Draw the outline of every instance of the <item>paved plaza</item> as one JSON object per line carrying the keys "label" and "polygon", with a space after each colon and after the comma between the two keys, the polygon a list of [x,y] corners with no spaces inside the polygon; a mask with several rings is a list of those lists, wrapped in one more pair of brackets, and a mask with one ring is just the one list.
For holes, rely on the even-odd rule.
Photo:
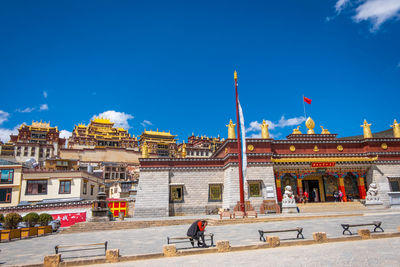
{"label": "paved plaza", "polygon": [[[166,242],[166,236],[180,236],[185,235],[189,225],[170,226],[138,229],[90,232],[71,234],[58,234],[42,237],[23,240],[19,240],[0,244],[0,265],[8,265],[30,263],[42,263],[44,255],[54,254],[54,246],[61,244],[81,244],[109,241],[109,248],[120,248],[120,255],[129,255],[142,254],[156,252],[162,252],[162,247]],[[386,232],[396,232],[399,225],[400,227],[400,212],[381,211],[367,213],[362,216],[343,217],[323,219],[297,220],[291,220],[275,222],[269,222],[215,226],[208,226],[206,231],[215,234],[215,240],[229,240],[232,245],[238,245],[255,244],[259,242],[259,235],[257,230],[262,229],[279,229],[298,226],[304,228],[303,232],[305,239],[312,239],[312,232],[326,232],[329,237],[333,237],[342,236],[342,232],[341,223],[363,223],[378,220],[383,221],[382,226]],[[282,240],[289,240],[295,237],[295,232],[278,234]],[[104,251],[87,251],[85,256],[92,256],[101,254]],[[178,244],[176,248],[188,248],[190,244]],[[63,258],[79,255],[75,253],[63,254]],[[346,243],[337,243],[337,247],[340,244],[356,244],[353,242]],[[361,250],[366,256],[368,250]],[[385,238],[382,242],[392,242]]]}
{"label": "paved plaza", "polygon": [[[387,267],[400,266],[399,247],[400,249],[400,238],[390,238],[386,239],[382,239],[359,241],[331,243],[322,244],[307,246],[283,247],[271,249],[250,250],[246,251],[214,254],[209,254],[177,257],[129,262],[125,262],[106,265],[112,267],[123,267],[133,266],[137,267],[184,266],[208,267],[219,266],[250,266],[254,267],[279,266],[286,266],[290,267],[301,266],[313,267],[322,266],[358,266],[362,267],[371,266],[383,266]],[[90,267],[104,267],[104,264],[92,265]]]}

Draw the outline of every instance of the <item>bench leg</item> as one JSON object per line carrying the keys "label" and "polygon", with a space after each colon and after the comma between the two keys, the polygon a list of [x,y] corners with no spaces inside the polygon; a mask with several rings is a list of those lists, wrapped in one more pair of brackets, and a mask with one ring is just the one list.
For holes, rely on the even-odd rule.
{"label": "bench leg", "polygon": [[375,225],[374,231],[375,233],[377,229],[380,229],[382,233],[383,232],[385,231],[380,227],[380,223],[379,225]]}
{"label": "bench leg", "polygon": [[214,245],[213,235],[210,236],[211,240],[211,247],[215,246]]}
{"label": "bench leg", "polygon": [[265,239],[263,231],[259,230],[260,237],[260,241],[266,242],[266,239]]}
{"label": "bench leg", "polygon": [[352,234],[350,230],[349,231],[349,226],[343,226],[342,224],[342,226],[344,229],[342,234],[345,235],[345,232],[348,232],[351,236]]}
{"label": "bench leg", "polygon": [[105,255],[106,255],[108,243],[108,241],[106,241],[104,245],[105,245]]}
{"label": "bench leg", "polygon": [[304,239],[304,237],[302,233],[303,229],[301,228],[302,229],[298,229],[297,239],[299,239],[299,236],[301,236],[301,239]]}
{"label": "bench leg", "polygon": [[167,244],[170,244],[170,239],[171,238],[167,237]]}

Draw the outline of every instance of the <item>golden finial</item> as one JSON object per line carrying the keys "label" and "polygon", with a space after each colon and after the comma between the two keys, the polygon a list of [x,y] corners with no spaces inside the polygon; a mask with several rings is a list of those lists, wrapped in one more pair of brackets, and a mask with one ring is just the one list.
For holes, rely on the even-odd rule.
{"label": "golden finial", "polygon": [[269,135],[268,126],[269,126],[265,121],[264,119],[261,125],[261,135],[262,139],[266,139],[270,138]]}
{"label": "golden finial", "polygon": [[184,141],[183,142],[181,154],[181,157],[184,158],[187,156],[186,147],[186,145]]}
{"label": "golden finial", "polygon": [[293,130],[292,134],[302,134],[300,130],[299,131],[300,126],[301,125],[297,126],[297,128],[293,129]]}
{"label": "golden finial", "polygon": [[327,130],[329,129],[324,129],[323,126],[320,126],[322,130],[321,134],[329,134],[331,133]]}
{"label": "golden finial", "polygon": [[237,73],[235,69],[234,74],[234,80],[236,81],[238,77],[237,78]]}
{"label": "golden finial", "polygon": [[231,122],[227,125],[226,125],[228,128],[228,139],[236,139],[235,129],[234,128],[236,124],[233,124],[232,120],[229,121]]}
{"label": "golden finial", "polygon": [[142,146],[142,158],[149,158],[149,155],[148,146],[146,142],[147,141],[145,141]]}
{"label": "golden finial", "polygon": [[366,120],[365,118],[363,125],[360,126],[363,127],[363,134],[365,139],[368,138],[373,138],[370,127],[371,125],[372,124],[368,124]]}
{"label": "golden finial", "polygon": [[308,118],[305,123],[305,124],[308,129],[307,134],[315,134],[314,127],[315,127],[315,123],[314,122],[311,118],[312,117],[308,117]]}
{"label": "golden finial", "polygon": [[395,118],[393,125],[390,126],[393,128],[393,134],[394,138],[400,138],[400,124],[398,123],[397,122]]}

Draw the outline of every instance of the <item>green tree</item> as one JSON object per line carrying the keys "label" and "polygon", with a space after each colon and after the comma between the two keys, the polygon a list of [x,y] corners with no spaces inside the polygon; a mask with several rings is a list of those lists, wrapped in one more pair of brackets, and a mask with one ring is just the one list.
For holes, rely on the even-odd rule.
{"label": "green tree", "polygon": [[39,215],[37,213],[33,212],[27,214],[23,217],[23,221],[26,222],[28,228],[29,227],[33,227],[38,223],[39,219]]}
{"label": "green tree", "polygon": [[4,225],[6,229],[17,229],[18,223],[20,223],[22,221],[22,217],[17,213],[10,213],[5,216],[5,221]]}

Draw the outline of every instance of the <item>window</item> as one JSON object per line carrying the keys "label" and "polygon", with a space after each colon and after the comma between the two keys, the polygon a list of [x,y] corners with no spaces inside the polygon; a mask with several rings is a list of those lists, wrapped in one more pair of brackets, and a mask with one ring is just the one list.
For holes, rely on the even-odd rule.
{"label": "window", "polygon": [[47,194],[47,180],[27,180],[26,195],[34,195],[43,194]]}
{"label": "window", "polygon": [[61,180],[60,183],[59,193],[62,194],[70,194],[71,192],[71,181],[69,180]]}
{"label": "window", "polygon": [[11,198],[12,188],[0,188],[0,203],[11,203]]}
{"label": "window", "polygon": [[87,194],[87,182],[84,182],[83,185],[83,194]]}
{"label": "window", "polygon": [[91,185],[91,191],[90,195],[93,195],[94,193],[94,185]]}
{"label": "window", "polygon": [[261,182],[259,181],[251,181],[253,182],[248,182],[249,193],[249,197],[261,197]]}
{"label": "window", "polygon": [[400,192],[400,178],[389,178],[390,187],[392,192]]}
{"label": "window", "polygon": [[35,148],[33,147],[31,148],[31,152],[30,156],[33,157],[35,156]]}
{"label": "window", "polygon": [[28,147],[24,147],[24,156],[27,157],[28,155]]}
{"label": "window", "polygon": [[14,170],[12,169],[2,169],[1,172],[0,184],[12,184],[13,182],[13,178]]}
{"label": "window", "polygon": [[210,184],[209,187],[209,201],[222,201],[222,184]]}
{"label": "window", "polygon": [[170,201],[173,202],[183,202],[183,185],[180,185],[176,186],[170,186]]}

